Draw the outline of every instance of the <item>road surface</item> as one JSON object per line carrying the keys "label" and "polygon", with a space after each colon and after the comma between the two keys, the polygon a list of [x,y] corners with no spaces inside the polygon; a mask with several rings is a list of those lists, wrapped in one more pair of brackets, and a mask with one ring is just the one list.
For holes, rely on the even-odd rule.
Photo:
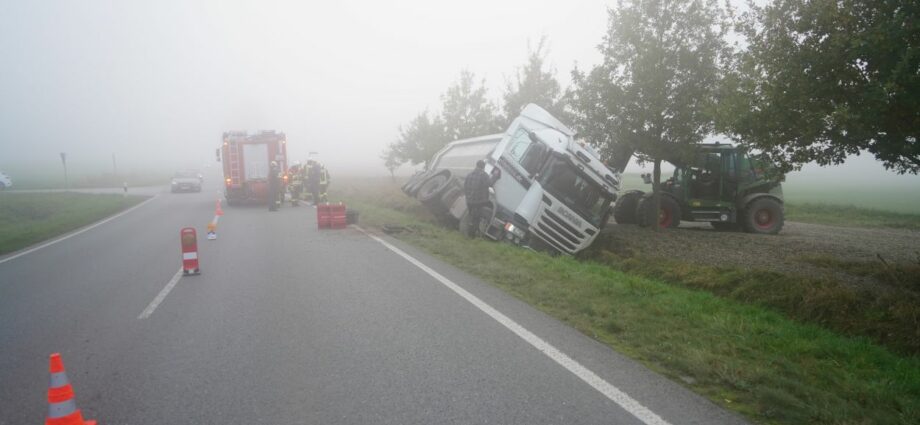
{"label": "road surface", "polygon": [[[25,255],[0,257],[0,424],[39,424],[45,419],[49,353],[61,352],[81,410],[102,424],[642,424],[732,424],[744,421],[485,283],[392,239],[370,237],[356,228],[317,231],[313,207],[286,207],[273,214],[260,207],[224,207],[216,241],[204,241],[205,225],[213,218],[216,195],[208,190],[200,194],[160,194],[142,206],[101,225]],[[186,226],[198,228],[202,275],[179,279],[167,294],[165,288],[180,268],[179,229]]]}

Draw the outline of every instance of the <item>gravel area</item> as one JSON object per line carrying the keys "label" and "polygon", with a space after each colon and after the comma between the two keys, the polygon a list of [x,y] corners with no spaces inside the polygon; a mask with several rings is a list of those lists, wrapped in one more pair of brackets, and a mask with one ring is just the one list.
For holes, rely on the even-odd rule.
{"label": "gravel area", "polygon": [[920,231],[899,229],[842,227],[792,222],[786,222],[783,231],[777,235],[758,235],[739,232],[716,231],[705,223],[683,223],[680,228],[663,230],[656,232],[633,225],[618,225],[612,222],[604,231],[604,241],[598,241],[606,249],[624,255],[636,254],[645,256],[680,259],[706,265],[750,268],[817,277],[832,277],[845,282],[866,284],[867,279],[820,267],[802,261],[802,257],[827,256],[846,261],[878,261],[878,254],[889,262],[916,263],[920,257]]}

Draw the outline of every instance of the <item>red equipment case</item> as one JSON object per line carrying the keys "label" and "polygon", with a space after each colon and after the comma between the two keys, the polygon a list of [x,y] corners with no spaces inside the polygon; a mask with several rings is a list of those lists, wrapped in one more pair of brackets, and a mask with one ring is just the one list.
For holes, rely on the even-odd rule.
{"label": "red equipment case", "polygon": [[334,204],[325,203],[317,205],[317,223],[319,229],[341,229],[347,227],[346,206],[342,203]]}

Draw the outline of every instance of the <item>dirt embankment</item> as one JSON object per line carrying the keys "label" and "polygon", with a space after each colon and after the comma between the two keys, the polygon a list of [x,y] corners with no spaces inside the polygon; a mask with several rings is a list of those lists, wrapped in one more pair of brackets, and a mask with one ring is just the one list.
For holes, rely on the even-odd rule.
{"label": "dirt embankment", "polygon": [[656,232],[633,225],[609,224],[599,242],[601,248],[626,256],[640,255],[647,257],[667,258],[714,266],[758,269],[820,278],[827,277],[844,282],[863,285],[878,283],[873,279],[846,273],[839,269],[815,265],[807,259],[828,258],[848,262],[877,262],[880,267],[884,267],[879,256],[888,263],[917,264],[920,259],[920,231],[911,230],[876,228],[870,229],[787,222],[782,232],[777,235],[759,235],[736,232],[715,231],[706,223],[684,223],[680,228],[663,230]]}

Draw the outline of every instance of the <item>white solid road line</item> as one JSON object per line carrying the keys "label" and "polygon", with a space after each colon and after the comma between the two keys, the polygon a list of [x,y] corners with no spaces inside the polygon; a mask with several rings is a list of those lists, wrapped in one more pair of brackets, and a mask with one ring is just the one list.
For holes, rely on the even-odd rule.
{"label": "white solid road line", "polygon": [[175,286],[179,281],[183,275],[183,271],[181,267],[172,278],[160,292],[151,302],[142,313],[138,316],[137,320],[142,320],[151,316],[158,306]]}
{"label": "white solid road line", "polygon": [[153,200],[158,195],[155,195],[150,198],[133,207],[100,221],[61,237],[52,240],[2,259],[0,259],[0,264],[4,263],[36,251],[46,247],[68,239],[93,229],[119,217],[123,216]]}
{"label": "white solid road line", "polygon": [[670,425],[668,422],[613,385],[609,383],[556,348],[461,287],[413,257],[389,243],[357,226],[353,226],[358,230],[381,244],[428,274],[514,333],[535,348],[572,373],[628,412],[646,424],[653,425]]}

